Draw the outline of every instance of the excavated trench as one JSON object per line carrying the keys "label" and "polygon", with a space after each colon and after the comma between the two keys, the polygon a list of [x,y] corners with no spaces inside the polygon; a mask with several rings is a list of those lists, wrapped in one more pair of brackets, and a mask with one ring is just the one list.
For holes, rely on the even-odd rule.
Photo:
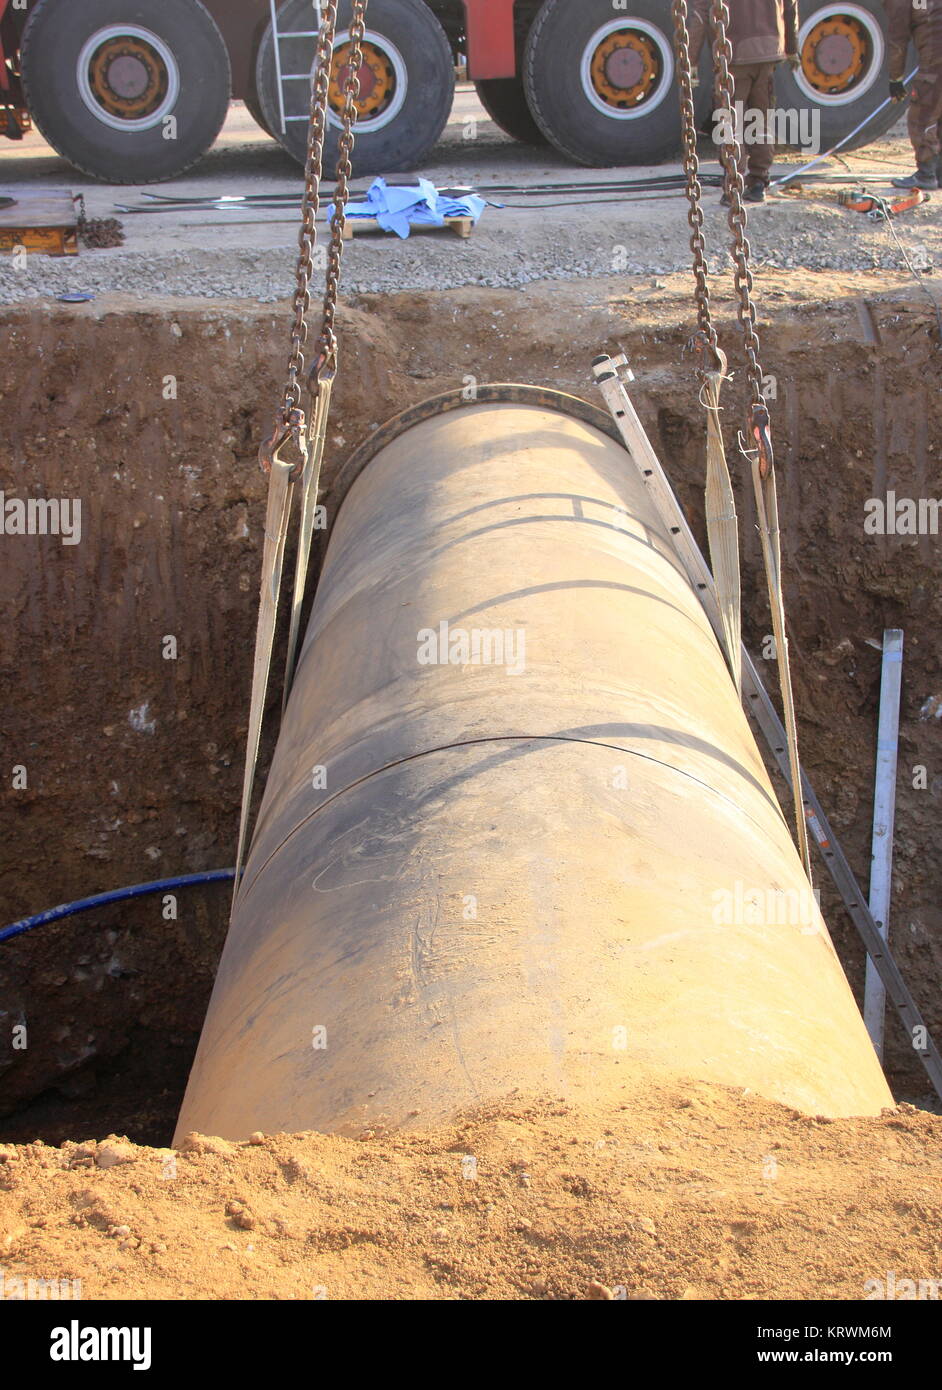
{"label": "excavated trench", "polygon": [[[111,887],[231,864],[237,829],[265,490],[254,456],[269,422],[285,351],[286,315],[268,306],[171,301],[147,308],[114,299],[74,310],[53,306],[5,312],[0,489],[10,498],[81,500],[81,534],[2,535],[3,798],[0,813],[0,897],[3,922]],[[804,761],[858,875],[867,884],[882,631],[902,626],[906,641],[891,934],[901,966],[937,1038],[942,1031],[942,917],[937,888],[942,797],[942,673],[939,656],[942,536],[876,535],[865,530],[868,498],[942,498],[942,428],[937,411],[942,364],[933,315],[902,290],[875,299],[832,283],[826,302],[769,285],[770,318],[763,326],[764,368],[773,378],[786,588]],[[0,946],[0,1138],[21,1141],[124,1133],[143,1143],[169,1141],[224,937],[230,889],[218,884],[117,904],[33,931]],[[342,312],[343,356],[326,461],[326,481],[372,428],[407,405],[450,387],[504,379],[551,385],[592,398],[587,366],[598,351],[627,348],[637,373],[635,402],[697,530],[702,533],[702,414],[684,345],[691,331],[686,283],[679,279],[634,295],[621,282],[359,298]],[[732,444],[743,395],[736,380],[728,390],[726,423],[743,524],[745,638],[759,656],[769,625],[748,481]],[[895,1018],[888,1026],[887,1067],[897,1098],[930,1104],[924,1074]],[[821,869],[823,910],[858,998],[863,980],[863,949]],[[720,335],[733,363],[738,361],[733,319],[724,312]]]}

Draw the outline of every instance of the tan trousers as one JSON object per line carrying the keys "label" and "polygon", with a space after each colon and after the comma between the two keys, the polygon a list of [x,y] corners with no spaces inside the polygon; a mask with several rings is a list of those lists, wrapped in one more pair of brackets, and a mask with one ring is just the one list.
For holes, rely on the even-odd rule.
{"label": "tan trousers", "polygon": [[920,166],[931,165],[942,154],[942,72],[920,70],[913,84],[907,115],[908,132],[913,146],[917,162]]}
{"label": "tan trousers", "polygon": [[[774,156],[774,145],[762,138],[766,133],[765,113],[773,108],[775,62],[743,65],[732,65],[730,69],[734,90],[733,96],[734,104],[742,103],[743,122],[738,131],[741,146],[739,168],[744,177],[768,185]],[[749,111],[762,112],[762,122],[748,116]],[[742,139],[744,134],[751,137],[747,140]]]}

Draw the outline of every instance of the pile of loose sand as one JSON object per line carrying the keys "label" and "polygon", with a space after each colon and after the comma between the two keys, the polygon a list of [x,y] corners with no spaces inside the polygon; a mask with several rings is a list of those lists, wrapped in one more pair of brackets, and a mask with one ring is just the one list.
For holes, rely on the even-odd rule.
{"label": "pile of loose sand", "polygon": [[120,1138],[50,1147],[42,1143],[0,1148],[0,1266],[3,1297],[44,1296],[53,1280],[54,1292],[86,1298],[227,1299],[539,1299],[632,1298],[685,1299],[939,1297],[942,1292],[942,1118],[906,1105],[873,1119],[819,1120],[727,1087],[698,1084],[649,1088],[629,1103],[588,1109],[552,1099],[520,1099],[467,1112],[460,1122],[435,1130],[351,1139],[315,1134],[260,1136],[244,1144],[191,1135],[179,1151],[138,1146]]}

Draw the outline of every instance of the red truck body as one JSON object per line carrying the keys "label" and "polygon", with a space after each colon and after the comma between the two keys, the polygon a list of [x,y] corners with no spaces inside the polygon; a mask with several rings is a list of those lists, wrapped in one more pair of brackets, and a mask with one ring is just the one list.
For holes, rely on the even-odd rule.
{"label": "red truck body", "polygon": [[[229,96],[243,100],[258,123],[300,163],[305,162],[306,92],[314,56],[314,0],[148,0],[144,6],[109,0],[0,0],[0,131],[15,138],[33,122],[73,167],[110,182],[161,181],[187,170],[211,148],[227,115]],[[463,64],[488,117],[511,138],[536,146],[548,144],[570,161],[599,168],[659,162],[680,153],[680,125],[671,0],[371,0],[362,62],[355,165],[360,175],[419,168],[439,140],[452,110],[456,64]],[[775,79],[777,108],[813,118],[814,153],[837,144],[853,149],[889,128],[900,113],[886,100],[888,50],[883,0],[797,0],[801,62],[794,71],[783,64]],[[694,114],[700,125],[712,115],[709,54],[703,54]],[[345,37],[340,34],[328,100],[336,127]],[[787,135],[780,143],[810,148],[809,140]],[[164,37],[146,27],[150,12]],[[171,122],[174,133],[161,135],[162,121]]]}
{"label": "red truck body", "polygon": [[[516,70],[514,27],[514,0],[461,0],[465,14],[466,56],[469,77],[473,80],[512,77]],[[233,98],[243,99],[252,92],[254,83],[254,60],[260,38],[270,18],[269,0],[202,0],[223,35],[230,56]],[[16,75],[19,33],[33,1],[24,10],[14,9],[14,0],[0,0],[0,91],[3,95],[0,105],[9,104],[22,112],[24,128],[28,128],[28,117]],[[434,11],[438,8],[434,1],[429,7]]]}

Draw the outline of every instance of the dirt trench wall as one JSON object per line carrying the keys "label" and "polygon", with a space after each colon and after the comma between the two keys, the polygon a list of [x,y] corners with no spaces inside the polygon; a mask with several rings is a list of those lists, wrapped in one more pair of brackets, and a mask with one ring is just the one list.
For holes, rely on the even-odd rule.
{"label": "dirt trench wall", "polygon": [[[231,863],[238,818],[265,491],[255,452],[268,427],[285,357],[286,315],[265,305],[136,307],[116,301],[71,311],[53,306],[4,314],[0,486],[7,497],[81,499],[82,539],[72,546],[53,535],[2,537],[0,896],[3,921],[106,888]],[[866,886],[881,635],[887,625],[906,629],[906,648],[893,911],[893,939],[907,977],[936,1031],[941,1033],[942,911],[938,905],[941,673],[939,660],[940,536],[878,538],[863,533],[864,502],[890,488],[907,497],[942,496],[942,426],[929,408],[942,374],[925,313],[917,302],[893,296],[868,308],[850,295],[821,309],[792,302],[778,308],[763,333],[765,369],[777,379],[774,411],[788,604],[803,754],[812,779]],[[41,929],[0,947],[0,1132],[11,1139],[125,1131],[143,1141],[166,1142],[196,1042],[225,930],[229,888],[216,885],[114,906]],[[591,394],[587,365],[599,350],[629,349],[638,375],[635,401],[696,526],[702,526],[702,415],[682,348],[690,332],[683,286],[651,303],[626,299],[624,285],[568,286],[361,299],[343,311],[342,369],[328,443],[325,482],[370,429],[408,404],[457,384],[512,378]],[[747,479],[731,446],[742,515],[747,640],[758,655],[769,626]],[[862,951],[822,877],[824,911],[856,989],[862,982]],[[894,1024],[887,1059],[900,1095],[924,1095],[923,1074]],[[726,401],[729,445],[741,416],[739,384]],[[732,323],[724,323],[724,342],[735,361]]]}

